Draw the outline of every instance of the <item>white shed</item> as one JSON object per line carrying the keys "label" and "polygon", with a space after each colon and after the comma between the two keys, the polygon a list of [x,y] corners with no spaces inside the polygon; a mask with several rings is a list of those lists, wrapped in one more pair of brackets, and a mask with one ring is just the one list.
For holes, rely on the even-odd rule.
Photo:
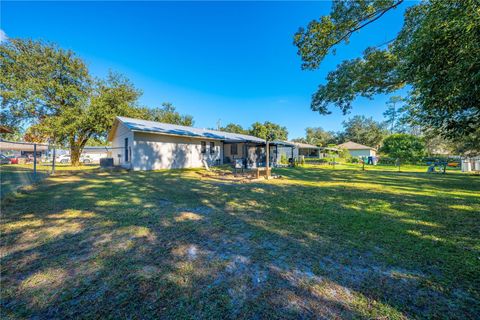
{"label": "white shed", "polygon": [[349,152],[352,157],[361,157],[376,156],[376,154],[377,150],[374,148],[356,143],[351,141],[349,141],[344,143],[337,146],[339,148],[348,150]]}

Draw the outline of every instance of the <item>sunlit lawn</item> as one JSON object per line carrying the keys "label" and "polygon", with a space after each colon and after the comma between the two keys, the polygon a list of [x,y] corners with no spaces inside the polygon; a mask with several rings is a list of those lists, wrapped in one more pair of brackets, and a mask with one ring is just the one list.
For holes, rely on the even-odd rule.
{"label": "sunlit lawn", "polygon": [[[51,164],[39,163],[36,168],[37,172],[35,176],[34,172],[34,168],[33,164],[27,164],[11,165],[9,164],[0,166],[0,197],[3,198],[20,187],[29,185],[45,178],[52,172],[52,168]],[[97,169],[99,166],[94,164],[90,165],[85,165],[74,167],[70,165],[61,164],[57,164],[55,169],[60,172],[67,171],[76,171],[81,170],[81,171]]]}
{"label": "sunlit lawn", "polygon": [[204,178],[195,170],[178,170],[154,172],[82,172],[54,176],[3,205],[1,227],[2,278],[1,289],[2,317],[19,318],[172,318],[242,318],[246,319],[299,318],[441,318],[478,319],[480,315],[480,177],[453,172],[446,175],[425,173],[426,167],[404,168],[406,172],[396,173],[397,168],[369,167],[364,173],[355,165],[341,165],[332,170],[330,166],[276,169],[283,178],[246,184]]}

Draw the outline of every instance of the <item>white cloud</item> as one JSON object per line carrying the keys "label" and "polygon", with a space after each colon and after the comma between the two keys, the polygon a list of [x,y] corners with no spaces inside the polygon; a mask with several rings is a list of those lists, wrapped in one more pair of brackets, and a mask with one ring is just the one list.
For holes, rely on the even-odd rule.
{"label": "white cloud", "polygon": [[1,29],[0,30],[0,43],[5,42],[3,41],[7,41],[8,38],[5,32]]}

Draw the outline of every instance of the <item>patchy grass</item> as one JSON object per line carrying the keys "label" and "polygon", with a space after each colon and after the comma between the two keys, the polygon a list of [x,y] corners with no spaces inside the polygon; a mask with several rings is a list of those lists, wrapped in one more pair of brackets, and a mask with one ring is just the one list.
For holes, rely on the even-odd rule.
{"label": "patchy grass", "polygon": [[[0,165],[0,198],[3,198],[15,191],[19,188],[33,184],[47,177],[51,172],[51,164],[45,164],[37,164],[37,175],[33,175],[33,164],[28,164]],[[99,165],[84,165],[76,167],[69,165],[60,164],[55,166],[57,172],[81,171],[99,169]]]}
{"label": "patchy grass", "polygon": [[449,318],[474,319],[480,317],[480,240],[480,178],[463,174],[431,175],[421,172],[396,172],[370,167],[364,173],[354,166],[320,167],[309,166],[275,170],[284,178],[249,184],[239,184],[202,177],[194,170],[177,170],[153,172],[91,172],[53,176],[3,206],[1,226],[2,282],[1,289],[1,306],[3,318],[247,318]]}

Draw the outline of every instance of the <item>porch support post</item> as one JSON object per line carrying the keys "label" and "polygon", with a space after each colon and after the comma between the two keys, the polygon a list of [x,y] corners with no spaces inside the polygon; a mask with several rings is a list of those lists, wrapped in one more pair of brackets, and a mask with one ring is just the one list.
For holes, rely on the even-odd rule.
{"label": "porch support post", "polygon": [[266,176],[268,179],[269,175],[269,142],[267,139],[266,144]]}
{"label": "porch support post", "polygon": [[275,147],[275,160],[277,166],[279,162],[278,155],[278,143]]}
{"label": "porch support post", "polygon": [[243,154],[244,160],[244,168],[247,169],[248,165],[248,143],[246,142],[245,141],[243,150],[244,156]]}
{"label": "porch support post", "polygon": [[225,152],[226,148],[225,148],[227,144],[224,142],[223,145],[223,151],[222,160],[222,164],[225,164],[226,162],[226,158],[225,154],[226,154]]}

